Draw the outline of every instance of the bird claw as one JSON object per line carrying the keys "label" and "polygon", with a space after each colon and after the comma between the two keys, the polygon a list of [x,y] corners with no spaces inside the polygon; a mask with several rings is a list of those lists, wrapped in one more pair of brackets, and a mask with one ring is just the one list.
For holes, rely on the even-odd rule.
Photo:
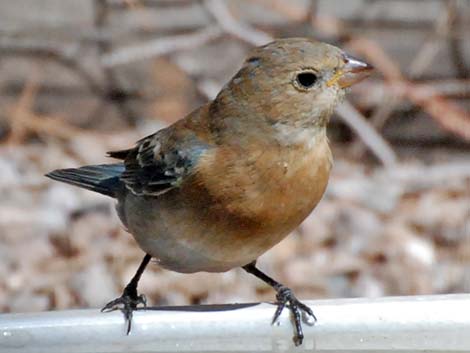
{"label": "bird claw", "polygon": [[101,312],[108,312],[116,310],[120,310],[124,315],[127,326],[126,334],[129,335],[131,330],[131,326],[133,315],[133,311],[137,310],[138,305],[142,304],[145,309],[147,305],[147,301],[145,295],[139,295],[135,292],[130,294],[126,287],[121,297],[115,299],[106,304],[101,310]]}
{"label": "bird claw", "polygon": [[296,346],[301,345],[304,337],[303,332],[301,321],[301,314],[308,316],[310,316],[314,321],[318,321],[310,307],[299,301],[295,296],[290,288],[284,286],[280,286],[277,290],[277,296],[276,294],[277,304],[277,308],[272,321],[273,325],[276,321],[277,322],[283,310],[287,305],[293,317],[294,322],[295,332],[293,339]]}

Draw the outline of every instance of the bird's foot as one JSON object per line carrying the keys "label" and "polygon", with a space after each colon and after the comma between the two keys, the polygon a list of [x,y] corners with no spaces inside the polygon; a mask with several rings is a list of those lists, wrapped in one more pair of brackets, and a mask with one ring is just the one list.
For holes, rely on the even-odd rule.
{"label": "bird's foot", "polygon": [[113,300],[106,304],[101,310],[101,312],[108,312],[120,309],[124,315],[127,326],[126,334],[128,335],[131,330],[131,326],[133,315],[133,311],[137,310],[138,305],[142,304],[145,309],[147,303],[144,295],[137,295],[137,289],[132,287],[127,286],[120,297]]}
{"label": "bird's foot", "polygon": [[295,296],[290,288],[289,288],[282,285],[276,289],[277,293],[276,297],[277,301],[277,308],[273,318],[272,324],[274,324],[279,318],[283,310],[287,305],[292,315],[294,322],[295,333],[293,339],[296,346],[301,345],[304,337],[303,332],[301,321],[303,314],[310,318],[315,322],[317,320],[311,308],[299,301]]}

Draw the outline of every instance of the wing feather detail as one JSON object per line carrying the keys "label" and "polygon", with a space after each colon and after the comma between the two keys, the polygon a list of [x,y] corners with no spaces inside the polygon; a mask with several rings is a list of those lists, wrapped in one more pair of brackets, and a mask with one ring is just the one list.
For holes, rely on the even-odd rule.
{"label": "wing feather detail", "polygon": [[179,186],[183,181],[185,177],[192,173],[193,169],[199,157],[209,146],[198,139],[196,135],[190,131],[179,132],[178,136],[175,136],[173,129],[163,129],[152,135],[138,141],[135,147],[130,149],[112,152],[107,153],[111,157],[124,160],[125,169],[120,177],[127,189],[136,195],[143,196],[159,196]]}

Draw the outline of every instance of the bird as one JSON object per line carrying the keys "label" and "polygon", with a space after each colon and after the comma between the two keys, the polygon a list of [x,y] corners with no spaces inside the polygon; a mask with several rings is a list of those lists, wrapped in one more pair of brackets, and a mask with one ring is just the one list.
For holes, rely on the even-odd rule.
{"label": "bird", "polygon": [[215,99],[201,106],[182,119],[140,140],[131,148],[109,152],[108,156],[115,159],[114,163],[55,170],[45,175],[50,178],[102,194],[117,200],[116,209],[120,219],[145,254],[137,271],[118,298],[107,303],[102,311],[122,309],[130,333],[133,310],[146,303],[145,297],[137,292],[138,281],[152,258],[163,268],[181,273],[210,272],[223,272],[239,267],[270,285],[276,292],[276,308],[272,322],[276,322],[284,309],[289,308],[293,321],[293,340],[296,346],[303,342],[302,316],[316,318],[311,308],[297,299],[292,290],[261,271],[256,264],[257,258],[285,238],[310,214],[325,193],[332,164],[332,155],[325,130],[336,105],[342,101],[348,87],[368,76],[373,66],[352,56],[335,46],[309,38],[285,38],[275,40],[265,45],[252,49],[240,69],[220,91]]}

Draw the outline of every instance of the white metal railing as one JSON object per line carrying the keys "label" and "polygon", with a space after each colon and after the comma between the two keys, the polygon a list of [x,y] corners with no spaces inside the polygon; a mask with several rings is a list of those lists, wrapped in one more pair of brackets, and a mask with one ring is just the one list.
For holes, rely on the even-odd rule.
{"label": "white metal railing", "polygon": [[120,312],[102,313],[97,310],[78,310],[25,314],[0,314],[0,352],[5,353],[23,352],[65,353],[158,352],[291,352],[378,352],[382,353],[393,352],[470,352],[470,295],[454,295],[403,297],[393,297],[374,299],[349,299],[309,301],[319,321],[313,326],[304,324],[305,339],[302,346],[295,348],[292,342],[293,329],[286,309],[277,325],[269,325],[275,309],[271,304],[254,304],[165,308],[153,308],[135,313],[132,332],[126,337],[123,317]]}

